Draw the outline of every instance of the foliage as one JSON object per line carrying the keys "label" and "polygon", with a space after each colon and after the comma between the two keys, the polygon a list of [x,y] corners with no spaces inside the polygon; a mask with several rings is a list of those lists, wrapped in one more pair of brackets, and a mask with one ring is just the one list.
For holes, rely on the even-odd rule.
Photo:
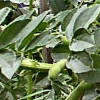
{"label": "foliage", "polygon": [[[1,0],[0,3],[0,100],[59,100],[100,100],[100,4],[99,0],[61,0],[49,0],[49,5],[50,3],[51,10],[45,11],[41,14],[39,14],[37,3],[37,0],[33,1],[33,8],[31,8],[29,0],[13,0],[9,1],[5,0]],[[45,63],[43,56],[42,50],[44,47],[52,49],[51,55],[53,60],[53,64]]]}

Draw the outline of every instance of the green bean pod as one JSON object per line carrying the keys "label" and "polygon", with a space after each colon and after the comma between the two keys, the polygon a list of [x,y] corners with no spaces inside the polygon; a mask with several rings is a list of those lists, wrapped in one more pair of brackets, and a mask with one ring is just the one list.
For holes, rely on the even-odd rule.
{"label": "green bean pod", "polygon": [[83,95],[85,91],[93,87],[92,86],[91,84],[84,81],[83,81],[71,92],[65,100],[80,100],[80,99]]}
{"label": "green bean pod", "polygon": [[53,67],[51,67],[50,71],[49,69],[48,77],[51,79],[55,79],[59,73],[60,73],[63,68],[64,70],[64,68],[66,65],[66,59],[63,59],[53,65]]}
{"label": "green bean pod", "polygon": [[44,70],[48,70],[54,65],[52,64],[44,63],[40,63],[31,59],[25,58],[27,59],[23,59],[21,63],[21,66],[23,66],[23,68],[33,69]]}

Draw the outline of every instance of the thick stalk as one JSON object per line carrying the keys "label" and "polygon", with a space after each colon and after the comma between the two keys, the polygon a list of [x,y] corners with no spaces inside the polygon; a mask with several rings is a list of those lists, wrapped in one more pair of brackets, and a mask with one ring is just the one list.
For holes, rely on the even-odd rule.
{"label": "thick stalk", "polygon": [[61,36],[61,41],[62,41],[64,45],[68,46],[69,44],[69,42],[67,38],[65,37],[67,36]]}
{"label": "thick stalk", "polygon": [[29,4],[30,2],[29,7],[30,12],[33,8],[33,1],[35,0],[30,0],[29,2]]}
{"label": "thick stalk", "polygon": [[[27,95],[30,95],[32,92],[32,72],[30,71],[27,75],[26,77],[27,81]],[[28,97],[27,100],[31,100],[31,97]]]}
{"label": "thick stalk", "polygon": [[[32,72],[33,71],[29,70],[26,77],[27,81],[27,95],[30,95],[32,92]],[[28,55],[29,60],[30,59],[32,58],[32,54],[30,52]],[[32,100],[32,98],[31,97],[27,97],[27,100]]]}
{"label": "thick stalk", "polygon": [[71,92],[65,100],[80,100],[81,96],[83,95],[85,91],[91,88],[92,88],[92,84],[88,83],[84,81],[83,81]]}

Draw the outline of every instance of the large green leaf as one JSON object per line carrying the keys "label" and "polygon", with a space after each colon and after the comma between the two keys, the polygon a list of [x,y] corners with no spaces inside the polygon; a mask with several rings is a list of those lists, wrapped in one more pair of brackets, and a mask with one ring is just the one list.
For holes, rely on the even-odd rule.
{"label": "large green leaf", "polygon": [[[45,12],[41,14],[36,18],[28,23],[20,32],[21,36],[19,35],[20,40],[19,44],[17,45],[21,46],[19,45],[23,45],[24,39],[28,37],[30,36],[28,35],[34,34],[34,31],[35,33],[38,26],[39,26],[45,17],[48,13],[50,11],[45,11]],[[22,35],[24,37],[20,38]],[[18,37],[17,38],[18,40]]]}
{"label": "large green leaf", "polygon": [[0,52],[0,65],[2,74],[3,74],[9,79],[11,79],[14,74],[19,67],[21,62],[21,59],[17,57],[16,56],[13,52],[9,51],[2,51],[4,52]]}
{"label": "large green leaf", "polygon": [[8,26],[1,34],[0,37],[0,46],[1,48],[15,42],[19,41],[21,42],[18,42],[19,44],[20,45],[22,41],[32,33],[39,25],[48,13],[48,11],[45,12],[40,15],[35,19],[29,22],[29,20],[25,19],[26,20],[21,20],[13,23],[9,25]]}
{"label": "large green leaf", "polygon": [[92,64],[92,62],[88,54],[84,52],[79,52],[81,53],[77,53],[74,55],[72,57],[67,64],[67,68],[72,69],[73,72],[78,73],[82,73],[87,72],[91,70],[93,70],[92,66],[91,62]]}
{"label": "large green leaf", "polygon": [[87,29],[90,24],[96,19],[100,11],[100,5],[96,5],[92,7],[89,8],[85,5],[83,6],[79,9],[77,11],[73,16],[69,24],[66,29],[66,35],[69,40],[70,41],[71,41],[75,33],[78,29],[83,28]]}
{"label": "large green leaf", "polygon": [[70,47],[70,50],[75,51],[83,51],[83,50],[94,46],[94,45],[84,41],[78,40],[74,40]]}
{"label": "large green leaf", "polygon": [[32,41],[35,37],[34,34],[36,32],[42,32],[44,29],[45,31],[45,29],[47,25],[47,23],[45,22],[41,22],[43,23],[39,23],[41,24],[36,28],[34,32],[33,32],[23,39],[23,40],[18,48],[18,50],[25,49]]}
{"label": "large green leaf", "polygon": [[83,73],[79,74],[79,77],[89,82],[96,83],[100,82],[100,56],[95,54],[93,54],[91,55],[93,66],[94,69],[88,72]]}
{"label": "large green leaf", "polygon": [[62,11],[58,13],[58,14],[54,16],[56,18],[54,19],[55,21],[49,25],[49,29],[53,29],[54,28],[58,25],[63,22],[64,24],[63,20],[66,19],[64,18],[70,14],[71,10],[64,10],[66,11]]}
{"label": "large green leaf", "polygon": [[56,38],[58,37],[54,35],[51,35],[49,31],[45,31],[43,32],[38,36],[34,39],[33,40],[31,44],[30,42],[30,44],[26,50],[31,50],[37,48],[35,47],[39,47],[46,46],[47,48],[51,47],[55,47],[60,41],[61,40]]}
{"label": "large green leaf", "polygon": [[54,61],[55,62],[56,62],[62,59],[67,59],[70,54],[70,50],[69,50],[68,46],[64,45],[60,43],[54,47],[52,51],[52,54],[51,55]]}
{"label": "large green leaf", "polygon": [[77,9],[76,8],[71,10],[70,10],[67,16],[63,19],[62,26],[61,25],[62,29],[63,30],[64,30],[65,32],[66,28],[70,22],[74,14],[76,13]]}
{"label": "large green leaf", "polygon": [[88,48],[90,48],[94,46],[94,40],[93,36],[88,34],[89,33],[85,33],[83,34],[82,34],[76,37],[72,42],[70,46],[70,50],[75,51],[75,52],[78,51],[82,51]]}
{"label": "large green leaf", "polygon": [[100,81],[100,69],[96,69],[98,70],[94,70],[84,73],[78,74],[79,78],[82,79],[83,79],[88,82],[95,83],[99,83]]}
{"label": "large green leaf", "polygon": [[8,15],[10,13],[11,9],[7,7],[6,7],[0,10],[0,24],[2,24],[5,19]]}
{"label": "large green leaf", "polygon": [[6,46],[19,40],[25,36],[21,34],[20,31],[28,24],[29,20],[20,20],[22,21],[18,21],[13,23],[9,25],[8,24],[8,28],[7,26],[4,31],[0,34],[0,48],[4,48]]}

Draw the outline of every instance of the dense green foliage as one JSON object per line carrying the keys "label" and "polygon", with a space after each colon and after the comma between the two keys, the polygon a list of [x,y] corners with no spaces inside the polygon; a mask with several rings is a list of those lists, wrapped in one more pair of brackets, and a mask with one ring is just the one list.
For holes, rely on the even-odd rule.
{"label": "dense green foliage", "polygon": [[[99,0],[49,0],[49,5],[50,9],[46,11],[39,15],[39,5],[38,0],[10,0],[12,1],[4,0],[0,0],[0,100],[100,100],[100,4]],[[51,63],[45,63],[45,59],[44,59],[42,51],[44,47],[51,50],[51,57],[54,61]]]}

